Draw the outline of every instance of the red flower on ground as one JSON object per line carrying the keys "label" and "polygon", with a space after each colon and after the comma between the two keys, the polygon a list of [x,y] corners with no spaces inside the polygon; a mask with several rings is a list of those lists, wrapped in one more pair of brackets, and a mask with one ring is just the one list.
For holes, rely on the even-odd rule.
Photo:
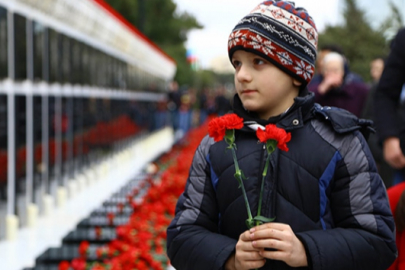
{"label": "red flower on ground", "polygon": [[61,261],[58,266],[58,270],[69,270],[70,266],[70,263],[67,261]]}
{"label": "red flower on ground", "polygon": [[85,270],[86,268],[86,260],[84,259],[74,259],[73,261],[72,259],[71,265],[74,270]]}
{"label": "red flower on ground", "polygon": [[[117,210],[126,205],[131,206],[134,210],[127,224],[116,227],[116,238],[100,248],[95,250],[99,263],[85,262],[89,254],[89,243],[81,243],[81,248],[80,257],[71,261],[70,270],[99,270],[103,269],[116,270],[136,269],[141,270],[145,269],[161,270],[165,269],[169,259],[165,256],[164,257],[166,232],[167,227],[174,215],[174,211],[178,196],[183,192],[192,158],[201,140],[207,134],[207,124],[202,128],[196,129],[190,131],[187,142],[175,147],[169,154],[165,154],[159,161],[158,166],[163,172],[159,177],[150,177],[142,181],[144,188],[150,190],[142,190],[137,188],[130,192],[126,202],[117,205]],[[105,219],[113,221],[115,215],[111,212]],[[101,234],[101,229],[95,228],[95,234]],[[135,198],[138,194],[139,198]]]}
{"label": "red flower on ground", "polygon": [[115,215],[113,215],[115,214],[111,212],[107,214],[107,218],[109,223],[109,225],[113,225]]}
{"label": "red flower on ground", "polygon": [[133,195],[132,194],[128,194],[127,196],[126,194],[126,198],[128,203],[132,203],[133,199]]}
{"label": "red flower on ground", "polygon": [[95,228],[95,232],[96,238],[100,238],[102,234],[102,228],[100,226],[96,226]]}
{"label": "red flower on ground", "polygon": [[97,258],[103,258],[105,256],[107,248],[103,246],[104,247],[97,248],[96,250],[96,254]]}
{"label": "red flower on ground", "polygon": [[286,144],[291,140],[291,133],[287,133],[284,129],[280,128],[273,124],[270,124],[266,125],[265,130],[263,130],[259,128],[257,129],[256,134],[259,139],[262,143],[266,143],[269,140],[273,140],[277,141],[277,146],[280,150],[287,151],[289,150]]}
{"label": "red flower on ground", "polygon": [[[117,204],[118,212],[118,213],[122,214],[123,213],[124,205],[123,203],[119,203]],[[132,201],[132,197],[130,200]]]}
{"label": "red flower on ground", "polygon": [[226,130],[239,129],[243,128],[243,119],[239,117],[235,114],[226,114],[224,116],[212,119],[209,123],[208,126],[208,130],[209,136],[213,138],[217,142],[223,140]]}
{"label": "red flower on ground", "polygon": [[104,270],[107,269],[103,266],[99,264],[97,264],[90,269],[92,270]]}
{"label": "red flower on ground", "polygon": [[90,245],[88,241],[82,241],[80,244],[79,249],[79,253],[82,258],[86,258],[87,256],[88,250]]}

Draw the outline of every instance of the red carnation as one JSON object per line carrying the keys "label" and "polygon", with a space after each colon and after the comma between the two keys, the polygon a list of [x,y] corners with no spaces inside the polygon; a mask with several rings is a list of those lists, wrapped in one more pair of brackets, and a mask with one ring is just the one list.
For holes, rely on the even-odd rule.
{"label": "red carnation", "polygon": [[[119,203],[117,204],[118,212],[121,213],[122,213],[124,208],[124,204],[123,203]],[[131,198],[127,201],[132,201],[132,196]]]}
{"label": "red carnation", "polygon": [[61,261],[58,266],[58,269],[61,270],[69,270],[70,268],[70,263],[67,261]]}
{"label": "red carnation", "polygon": [[107,214],[107,218],[110,226],[112,226],[114,221],[114,217],[115,217],[114,213],[110,212],[108,213]]}
{"label": "red carnation", "polygon": [[77,258],[72,260],[71,265],[74,270],[85,270],[86,268],[86,261],[85,259]]}
{"label": "red carnation", "polygon": [[273,140],[277,141],[277,146],[280,150],[287,151],[289,150],[286,144],[291,140],[291,133],[287,133],[284,129],[279,128],[275,125],[273,124],[270,124],[266,125],[265,130],[260,129],[260,128],[257,129],[256,134],[259,139],[262,143],[265,143],[269,140]]}
{"label": "red carnation", "polygon": [[90,244],[89,243],[88,241],[82,241],[79,246],[79,253],[82,258],[86,258],[88,253]]}
{"label": "red carnation", "polygon": [[239,129],[243,128],[243,119],[239,117],[235,114],[227,114],[221,117],[215,118],[209,122],[208,129],[209,136],[213,138],[217,142],[223,140],[226,130]]}
{"label": "red carnation", "polygon": [[102,228],[100,226],[96,226],[95,228],[95,232],[96,238],[100,238],[100,237],[102,233]]}
{"label": "red carnation", "polygon": [[105,270],[106,268],[99,264],[96,264],[90,269],[95,270]]}
{"label": "red carnation", "polygon": [[106,249],[105,247],[101,247],[96,249],[96,254],[97,258],[103,258],[106,253]]}

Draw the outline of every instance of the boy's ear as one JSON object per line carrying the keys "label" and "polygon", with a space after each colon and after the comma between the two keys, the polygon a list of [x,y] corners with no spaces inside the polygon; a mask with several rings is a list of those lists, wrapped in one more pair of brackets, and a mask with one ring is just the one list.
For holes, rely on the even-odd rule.
{"label": "boy's ear", "polygon": [[302,84],[302,82],[298,81],[298,80],[293,78],[293,85],[297,87],[300,87]]}

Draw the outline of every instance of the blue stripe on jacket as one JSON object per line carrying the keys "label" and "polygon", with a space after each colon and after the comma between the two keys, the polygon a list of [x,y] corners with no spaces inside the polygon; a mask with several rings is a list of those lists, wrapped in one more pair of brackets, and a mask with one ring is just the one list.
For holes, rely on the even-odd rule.
{"label": "blue stripe on jacket", "polygon": [[336,151],[325,170],[321,177],[319,181],[320,203],[320,219],[323,229],[326,230],[326,225],[324,219],[324,217],[328,200],[326,193],[326,191],[330,183],[333,178],[337,162],[338,163],[341,159],[342,161],[342,157],[338,151]]}
{"label": "blue stripe on jacket", "polygon": [[215,172],[214,173],[213,167],[210,160],[209,155],[209,153],[206,157],[206,160],[210,167],[211,176],[211,180],[213,188],[214,188],[215,192],[217,191],[217,187],[219,179]]}

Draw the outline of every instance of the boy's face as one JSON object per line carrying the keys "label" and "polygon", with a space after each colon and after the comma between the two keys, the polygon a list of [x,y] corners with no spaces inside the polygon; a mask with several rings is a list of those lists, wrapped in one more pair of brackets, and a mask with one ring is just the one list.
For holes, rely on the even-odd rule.
{"label": "boy's face", "polygon": [[234,78],[236,90],[246,110],[252,111],[257,113],[261,119],[267,119],[273,116],[276,116],[284,112],[294,103],[294,99],[298,94],[301,83],[291,77],[285,73],[268,61],[255,54],[241,50],[237,50],[233,55],[232,59],[232,63],[235,69],[235,76]]}

